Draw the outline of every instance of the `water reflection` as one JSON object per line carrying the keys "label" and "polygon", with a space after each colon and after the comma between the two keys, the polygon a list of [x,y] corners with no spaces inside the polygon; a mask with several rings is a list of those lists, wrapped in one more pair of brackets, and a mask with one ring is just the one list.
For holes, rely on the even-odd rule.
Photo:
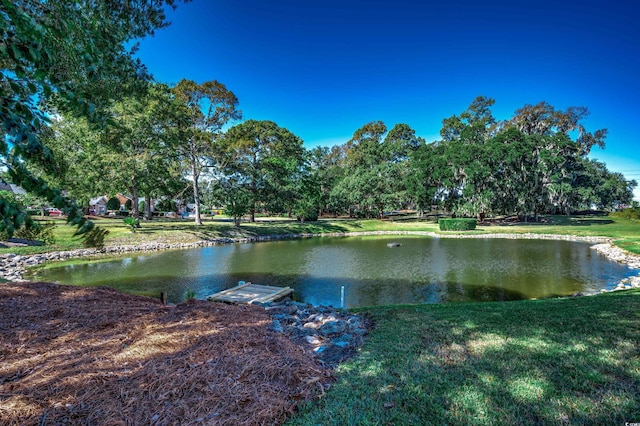
{"label": "water reflection", "polygon": [[[614,286],[620,279],[632,275],[632,270],[609,260],[589,248],[588,244],[563,241],[483,239],[435,239],[420,237],[352,237],[348,238],[325,238],[223,246],[155,253],[50,269],[42,272],[38,279],[78,285],[104,285],[135,293],[155,296],[167,290],[170,301],[181,301],[187,291],[194,291],[198,299],[235,285],[241,280],[270,285],[294,287],[296,299],[310,303],[339,306],[341,286],[345,287],[347,307],[408,303],[435,303],[469,301],[502,301],[570,295],[579,292],[594,292],[602,288]],[[386,247],[390,241],[402,243],[396,248]]]}

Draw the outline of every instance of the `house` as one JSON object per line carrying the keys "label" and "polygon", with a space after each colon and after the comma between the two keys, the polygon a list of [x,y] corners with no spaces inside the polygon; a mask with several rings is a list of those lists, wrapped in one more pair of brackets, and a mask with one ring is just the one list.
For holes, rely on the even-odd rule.
{"label": "house", "polygon": [[14,184],[6,182],[6,181],[0,179],[0,191],[6,191],[12,193],[16,195],[22,195],[26,194],[26,191],[20,187]]}
{"label": "house", "polygon": [[120,193],[119,193],[115,195],[117,196],[116,197],[120,202],[120,209],[121,211],[128,210],[127,207],[127,202],[132,203],[132,199]]}
{"label": "house", "polygon": [[89,204],[90,214],[97,215],[107,215],[107,206],[108,198],[105,196],[100,196],[90,200]]}

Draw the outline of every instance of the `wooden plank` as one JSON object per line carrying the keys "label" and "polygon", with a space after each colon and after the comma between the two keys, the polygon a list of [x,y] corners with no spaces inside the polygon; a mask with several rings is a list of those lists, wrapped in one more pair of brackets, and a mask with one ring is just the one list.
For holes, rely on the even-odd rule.
{"label": "wooden plank", "polygon": [[215,301],[222,301],[236,303],[247,303],[258,302],[263,303],[273,301],[292,293],[294,290],[289,287],[283,287],[268,286],[248,283],[246,284],[237,286],[233,288],[225,290],[207,297],[208,300]]}
{"label": "wooden plank", "polygon": [[273,301],[286,296],[294,292],[293,291],[290,287],[286,287],[284,288],[283,288],[279,291],[270,295],[264,297],[260,299],[260,302],[264,303]]}
{"label": "wooden plank", "polygon": [[235,292],[242,288],[246,287],[252,284],[250,283],[252,282],[247,282],[247,283],[239,285],[235,287],[221,291],[212,295],[207,297],[208,300],[212,300],[212,298],[219,297],[223,296],[229,293]]}

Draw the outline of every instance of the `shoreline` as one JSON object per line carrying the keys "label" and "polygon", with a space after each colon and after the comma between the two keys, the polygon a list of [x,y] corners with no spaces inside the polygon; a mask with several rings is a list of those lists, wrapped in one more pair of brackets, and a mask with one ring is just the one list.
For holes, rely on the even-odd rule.
{"label": "shoreline", "polygon": [[185,249],[207,247],[221,245],[325,237],[377,236],[378,235],[401,236],[405,235],[426,236],[432,238],[513,239],[535,239],[592,243],[591,248],[613,261],[626,265],[631,269],[638,270],[638,275],[621,280],[613,290],[601,289],[600,292],[604,292],[634,288],[640,288],[640,256],[626,252],[613,244],[613,239],[608,237],[586,237],[567,235],[524,233],[458,234],[443,234],[427,231],[367,231],[363,232],[345,232],[316,234],[310,233],[272,235],[237,238],[219,238],[188,243],[147,243],[136,245],[108,246],[100,250],[94,248],[26,255],[6,254],[0,255],[0,279],[16,282],[31,282],[22,277],[28,269],[44,263],[91,257],[99,258],[130,253]]}

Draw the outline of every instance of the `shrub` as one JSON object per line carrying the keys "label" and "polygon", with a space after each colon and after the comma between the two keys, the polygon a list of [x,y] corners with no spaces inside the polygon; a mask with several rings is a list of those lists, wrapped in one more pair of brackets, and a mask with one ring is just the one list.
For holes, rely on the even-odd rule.
{"label": "shrub", "polygon": [[477,219],[453,218],[448,219],[439,219],[439,227],[440,231],[462,231],[475,230],[477,223]]}
{"label": "shrub", "polygon": [[106,207],[109,210],[119,210],[120,208],[120,202],[118,198],[117,197],[113,197],[108,200]]}
{"label": "shrub", "polygon": [[156,209],[160,211],[177,211],[177,206],[175,202],[171,200],[167,199],[162,200],[156,204]]}
{"label": "shrub", "polygon": [[306,221],[318,221],[318,209],[314,203],[310,201],[306,200],[300,200],[295,207],[293,212],[297,218],[297,220],[303,223]]}
{"label": "shrub", "polygon": [[90,248],[95,248],[99,250],[104,249],[104,238],[110,232],[104,228],[96,227],[84,234],[83,243],[85,247]]}
{"label": "shrub", "polygon": [[55,238],[53,234],[53,229],[55,225],[50,223],[42,225],[42,224],[35,223],[30,227],[23,227],[19,229],[14,232],[14,237],[28,240],[39,241],[43,242],[45,244],[51,244],[55,243]]}
{"label": "shrub", "polygon": [[123,221],[128,227],[129,225],[131,232],[135,232],[136,229],[141,227],[140,222],[138,218],[131,217],[127,217],[123,219]]}
{"label": "shrub", "polygon": [[640,220],[640,207],[634,207],[630,208],[627,208],[621,211],[612,213],[609,215],[615,218],[625,219]]}
{"label": "shrub", "polygon": [[0,229],[0,241],[6,241],[8,240],[12,237],[12,233],[8,231],[10,230],[4,229]]}

